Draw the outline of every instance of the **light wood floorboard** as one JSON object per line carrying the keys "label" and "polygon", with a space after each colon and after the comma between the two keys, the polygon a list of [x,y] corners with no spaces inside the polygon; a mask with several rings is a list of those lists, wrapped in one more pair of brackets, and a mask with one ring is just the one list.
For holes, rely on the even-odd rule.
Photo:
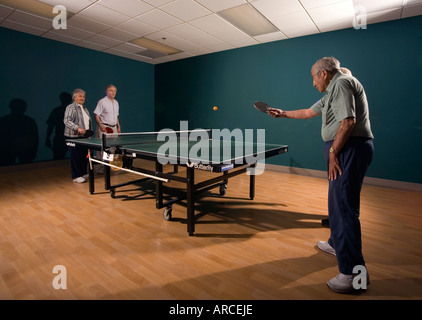
{"label": "light wood floorboard", "polygon": [[[87,184],[76,184],[72,182],[67,162],[39,168],[33,166],[3,169],[0,174],[0,299],[243,299],[320,299],[324,300],[337,299],[363,300],[376,299],[422,299],[422,193],[364,185],[361,198],[361,216],[364,254],[372,281],[368,290],[358,294],[342,295],[331,292],[325,282],[338,273],[335,257],[317,250],[316,243],[329,237],[329,229],[322,227],[320,221],[327,213],[327,180],[270,171],[256,177],[256,198],[248,201],[248,176],[242,175],[229,180],[227,195],[220,197],[217,190],[210,191],[196,203],[196,212],[201,214],[196,226],[196,236],[188,237],[186,230],[186,207],[183,202],[173,206],[173,221],[164,221],[161,210],[155,209],[154,184],[149,182],[136,186],[132,185],[119,190],[114,200],[104,190],[102,177],[96,177],[96,194],[90,196]],[[64,265],[67,271],[67,290],[55,290],[51,282],[56,275],[52,271],[55,265]],[[117,183],[133,178],[130,174],[113,172],[112,182]],[[210,173],[196,171],[199,179]]]}

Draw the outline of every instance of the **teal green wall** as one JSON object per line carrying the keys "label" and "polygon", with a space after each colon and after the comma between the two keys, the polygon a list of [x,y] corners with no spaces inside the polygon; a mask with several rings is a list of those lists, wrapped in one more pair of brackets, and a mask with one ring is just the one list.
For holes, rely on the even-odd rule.
{"label": "teal green wall", "polygon": [[[254,101],[262,100],[273,106],[281,107],[287,110],[309,107],[322,96],[313,86],[310,70],[313,63],[322,56],[333,56],[339,59],[343,67],[348,67],[364,86],[368,97],[373,132],[375,136],[375,156],[367,176],[378,178],[422,183],[422,127],[420,123],[422,116],[421,80],[422,68],[422,16],[371,25],[365,30],[349,29],[269,43],[190,58],[155,66],[155,129],[170,128],[179,129],[179,120],[189,120],[189,128],[266,129],[266,142],[289,144],[289,153],[269,159],[268,163],[309,169],[326,170],[322,152],[323,143],[320,136],[321,118],[317,117],[309,120],[273,119],[255,110],[252,106]],[[217,111],[212,110],[212,106],[219,106]]]}
{"label": "teal green wall", "polygon": [[[75,88],[83,88],[86,92],[86,104],[92,115],[98,100],[105,96],[105,88],[107,84],[112,83],[116,85],[118,90],[116,98],[120,105],[120,122],[124,131],[149,131],[154,130],[154,66],[152,65],[116,56],[27,34],[0,27],[0,122],[7,122],[7,126],[11,125],[15,120],[10,117],[10,107],[11,101],[24,101],[27,107],[25,117],[15,117],[18,124],[6,132],[0,130],[2,134],[0,145],[0,151],[4,156],[8,149],[4,146],[7,135],[16,135],[15,130],[21,133],[32,134],[25,129],[24,123],[31,123],[29,117],[35,121],[39,141],[35,161],[53,160],[53,152],[45,144],[48,126],[47,121],[54,111],[58,115],[57,120],[60,125],[63,120],[63,110],[55,109],[61,105],[60,97],[62,93],[71,94]],[[28,144],[33,144],[33,139],[24,138]],[[63,128],[59,128],[58,136],[63,136]],[[54,131],[51,140],[53,141]]]}
{"label": "teal green wall", "polygon": [[[261,100],[286,109],[307,108],[320,98],[321,94],[313,87],[310,72],[311,65],[321,56],[336,56],[365,86],[370,106],[370,113],[375,140],[375,157],[367,176],[409,182],[422,183],[422,171],[420,167],[422,155],[422,127],[419,123],[422,113],[421,83],[419,79],[422,72],[422,16],[372,25],[366,30],[349,29],[258,45],[161,64],[155,66],[6,29],[0,27],[0,88],[0,122],[6,120],[10,125],[10,101],[24,102],[27,107],[25,111],[26,118],[20,119],[20,132],[35,122],[39,143],[34,161],[53,160],[53,153],[45,144],[48,129],[47,120],[60,103],[61,92],[71,93],[77,86],[87,91],[86,104],[91,112],[104,93],[105,85],[113,82],[118,88],[117,98],[121,106],[121,120],[124,131],[151,131],[167,127],[177,129],[181,120],[188,120],[191,128],[266,129],[266,142],[289,144],[289,153],[269,159],[269,163],[309,169],[325,170],[320,133],[321,117],[308,120],[273,119],[252,109],[254,100]],[[1,130],[0,154],[4,155],[6,149],[4,143],[6,134]],[[217,111],[212,110],[212,106],[219,106]],[[30,117],[34,122],[26,122]]]}

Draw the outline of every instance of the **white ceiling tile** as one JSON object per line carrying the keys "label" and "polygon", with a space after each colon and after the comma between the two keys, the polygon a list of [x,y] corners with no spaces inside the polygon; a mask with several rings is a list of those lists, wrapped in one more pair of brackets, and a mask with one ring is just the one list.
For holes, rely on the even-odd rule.
{"label": "white ceiling tile", "polygon": [[202,6],[196,2],[192,0],[177,0],[159,8],[162,10],[184,21],[189,21],[212,13],[211,11]]}
{"label": "white ceiling tile", "polygon": [[61,5],[65,6],[66,10],[72,12],[72,13],[76,13],[84,9],[93,4],[96,0],[74,0],[68,1],[70,0],[39,0],[37,1],[43,2],[52,6]]}
{"label": "white ceiling tile", "polygon": [[122,41],[120,41],[107,37],[97,34],[85,40],[95,44],[98,44],[103,46],[110,47],[115,46],[122,43]]}
{"label": "white ceiling tile", "polygon": [[90,41],[85,40],[77,43],[76,44],[76,45],[91,49],[101,51],[106,49],[107,47],[108,46],[101,45],[97,43],[90,42]]}
{"label": "white ceiling tile", "polygon": [[353,4],[355,8],[355,11],[360,10],[358,9],[363,10],[362,14],[366,13],[368,14],[370,13],[389,10],[392,9],[402,8],[403,2],[403,0],[373,0],[369,1],[361,0],[353,0]]}
{"label": "white ceiling tile", "polygon": [[188,23],[184,23],[173,27],[167,28],[166,31],[177,36],[182,38],[187,39],[197,38],[205,35],[205,32],[193,26]]}
{"label": "white ceiling tile", "polygon": [[375,12],[364,15],[362,18],[358,17],[360,20],[357,20],[357,27],[358,27],[363,23],[367,25],[370,24],[382,22],[390,20],[398,19],[401,17],[402,9],[403,8],[395,8],[397,9],[392,9],[388,10],[380,11]]}
{"label": "white ceiling tile", "polygon": [[159,31],[159,32],[146,36],[146,38],[148,38],[157,42],[162,43],[180,50],[182,51],[186,51],[192,48],[195,48],[197,45],[189,41],[182,38],[176,36],[165,31]]}
{"label": "white ceiling tile", "polygon": [[249,36],[235,27],[217,15],[213,14],[195,20],[190,22],[191,24],[207,33],[208,33],[216,37],[225,41],[232,41],[239,40]]}
{"label": "white ceiling tile", "polygon": [[319,33],[319,30],[313,25],[308,25],[304,26],[298,26],[294,28],[290,28],[283,31],[283,32],[288,38],[292,38],[304,36],[308,35],[313,34]]}
{"label": "white ceiling tile", "polygon": [[8,17],[8,20],[11,21],[30,26],[40,29],[47,30],[53,28],[52,22],[53,21],[48,19],[37,16],[17,10],[13,11]]}
{"label": "white ceiling tile", "polygon": [[54,40],[71,44],[74,44],[80,41],[80,39],[70,37],[61,33],[60,33],[53,29],[55,31],[50,31],[44,34],[43,37],[46,38]]}
{"label": "white ceiling tile", "polygon": [[138,0],[101,0],[100,4],[103,6],[113,10],[119,12],[128,16],[135,16],[151,11],[154,7],[142,1]]}
{"label": "white ceiling tile", "polygon": [[117,28],[111,28],[101,33],[101,35],[103,35],[107,37],[121,41],[126,41],[124,42],[138,38],[138,35],[134,34],[121,30]]}
{"label": "white ceiling tile", "polygon": [[316,8],[307,10],[310,16],[320,31],[325,32],[338,29],[348,28],[353,26],[353,22],[355,14],[355,12],[352,1],[344,1],[334,4],[323,7]]}
{"label": "white ceiling tile", "polygon": [[158,9],[155,9],[145,14],[136,17],[136,20],[143,22],[160,29],[164,29],[182,23],[183,21],[164,12]]}
{"label": "white ceiling tile", "polygon": [[249,37],[247,38],[243,38],[238,40],[232,41],[229,43],[235,47],[241,47],[253,45],[259,44],[259,42],[253,38]]}
{"label": "white ceiling tile", "polygon": [[269,42],[274,41],[282,40],[287,39],[286,35],[283,33],[279,31],[277,32],[272,33],[256,36],[254,38],[261,43]]}
{"label": "white ceiling tile", "polygon": [[225,42],[213,36],[208,34],[204,34],[197,38],[194,38],[190,39],[190,41],[200,46],[207,47],[205,48],[210,48],[213,46],[218,46],[223,45],[226,43]]}
{"label": "white ceiling tile", "polygon": [[88,18],[83,17],[79,15],[75,15],[68,19],[67,24],[68,26],[72,26],[76,27],[80,29],[88,30],[95,33],[99,33],[111,27],[110,25],[104,24],[97,21],[92,20]]}
{"label": "white ceiling tile", "polygon": [[114,26],[123,22],[129,19],[129,17],[121,13],[120,13],[96,3],[80,13],[81,16],[106,24]]}
{"label": "white ceiling tile", "polygon": [[46,30],[19,23],[12,21],[8,19],[6,21],[6,19],[1,23],[1,27],[3,27],[30,34],[39,36],[43,34]]}
{"label": "white ceiling tile", "polygon": [[189,50],[189,53],[191,53],[195,55],[201,55],[211,53],[213,52],[209,49],[204,47],[198,46],[197,47]]}
{"label": "white ceiling tile", "polygon": [[223,42],[222,42],[218,44],[210,44],[206,46],[208,48],[214,51],[215,52],[221,51],[228,50],[235,48],[235,47],[227,43]]}
{"label": "white ceiling tile", "polygon": [[195,0],[213,12],[218,12],[223,10],[241,5],[247,3],[245,0]]}
{"label": "white ceiling tile", "polygon": [[420,15],[422,15],[422,1],[421,3],[409,6],[404,7],[403,12],[403,16],[401,17],[405,18]]}
{"label": "white ceiling tile", "polygon": [[159,29],[156,27],[147,24],[135,19],[130,20],[116,26],[116,28],[135,34],[141,37],[147,34],[153,33],[158,31]]}
{"label": "white ceiling tile", "polygon": [[3,18],[7,17],[13,10],[14,9],[1,5],[0,6],[0,17]]}
{"label": "white ceiling tile", "polygon": [[155,7],[159,7],[166,4],[171,2],[175,0],[142,0],[145,2]]}
{"label": "white ceiling tile", "polygon": [[[300,0],[301,3],[305,9],[310,9],[314,8],[323,7],[334,4],[339,3],[345,1],[343,0]],[[373,0],[368,0],[371,1]]]}
{"label": "white ceiling tile", "polygon": [[[308,27],[315,26],[313,22],[310,18],[307,13],[303,11],[304,12],[298,12],[285,15],[276,17],[269,20],[280,30],[283,31],[287,29],[294,28],[301,26]],[[316,27],[315,30],[317,30]]]}
{"label": "white ceiling tile", "polygon": [[59,29],[57,30],[53,29],[49,32],[56,34],[63,35],[64,37],[68,37],[76,39],[83,40],[92,36],[96,34],[95,33],[78,28],[71,26],[67,26],[67,29]]}
{"label": "white ceiling tile", "polygon": [[293,13],[299,12],[303,12],[304,10],[303,8],[297,0],[285,0],[281,1],[277,0],[258,0],[252,4],[256,9],[269,19],[275,17],[282,16]]}

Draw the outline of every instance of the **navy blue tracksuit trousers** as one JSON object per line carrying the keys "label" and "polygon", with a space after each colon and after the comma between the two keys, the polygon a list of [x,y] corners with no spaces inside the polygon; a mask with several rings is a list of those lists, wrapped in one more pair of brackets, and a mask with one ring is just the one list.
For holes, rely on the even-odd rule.
{"label": "navy blue tracksuit trousers", "polygon": [[[358,265],[366,266],[362,253],[361,229],[359,217],[360,203],[360,194],[364,177],[372,160],[374,148],[372,139],[356,137],[350,137],[338,155],[339,163],[342,170],[342,175],[338,175],[337,179],[333,181],[329,181],[328,202],[329,221],[331,233],[328,243],[335,249],[337,258],[339,271],[344,274],[351,274],[354,267]],[[324,152],[324,156],[326,160],[328,170],[329,156],[329,150],[334,141],[325,142]]]}
{"label": "navy blue tracksuit trousers", "polygon": [[[82,176],[87,174],[88,166],[88,150],[83,148],[79,148],[72,146],[68,146],[70,154],[71,164],[71,173],[72,179],[74,179]],[[78,138],[74,138],[64,137],[67,139],[76,139]]]}

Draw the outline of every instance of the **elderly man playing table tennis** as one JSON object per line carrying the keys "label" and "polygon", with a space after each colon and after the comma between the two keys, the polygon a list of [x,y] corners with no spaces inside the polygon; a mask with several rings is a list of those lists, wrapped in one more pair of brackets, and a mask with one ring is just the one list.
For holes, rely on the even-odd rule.
{"label": "elderly man playing table tennis", "polygon": [[[358,289],[365,288],[369,281],[362,252],[361,229],[359,217],[360,199],[360,193],[364,177],[372,160],[374,150],[373,143],[373,136],[370,125],[368,103],[364,89],[360,82],[351,75],[343,74],[340,70],[340,62],[332,57],[326,57],[317,61],[312,67],[311,71],[314,87],[325,94],[322,99],[309,108],[290,111],[272,108],[267,113],[276,118],[309,119],[318,115],[322,115],[322,137],[325,143],[324,154],[327,163],[329,184],[328,202],[329,222],[331,234],[328,242],[318,241],[318,247],[322,250],[336,256],[340,273],[326,283],[334,292],[345,293],[352,292]],[[366,283],[359,288],[353,280],[357,276],[355,267],[364,268]]]}

